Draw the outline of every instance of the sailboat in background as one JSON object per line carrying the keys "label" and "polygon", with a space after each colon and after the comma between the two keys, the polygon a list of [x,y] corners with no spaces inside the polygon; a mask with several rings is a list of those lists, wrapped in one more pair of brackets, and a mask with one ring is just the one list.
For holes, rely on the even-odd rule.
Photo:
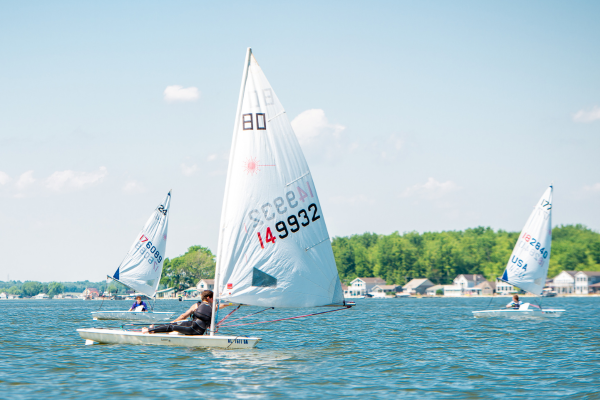
{"label": "sailboat in background", "polygon": [[[503,274],[501,280],[521,289],[538,296],[542,295],[548,271],[551,251],[552,227],[552,201],[553,187],[551,184],[536,205],[521,233]],[[557,317],[564,313],[565,309],[545,309],[529,303],[524,303],[517,309],[473,311],[474,317],[485,317],[500,316],[507,317],[524,316]]]}
{"label": "sailboat in background", "polygon": [[172,332],[168,334],[144,334],[134,331],[111,329],[79,329],[80,336],[88,342],[146,344],[197,347],[252,348],[262,339],[255,337],[216,335],[217,325],[226,329],[226,324],[217,324],[217,306],[220,301],[230,301],[242,304],[266,307],[309,307],[337,305],[347,309],[325,220],[310,171],[286,113],[249,48],[247,51],[234,128],[220,228],[212,319],[210,336],[185,336]]}
{"label": "sailboat in background", "polygon": [[[112,276],[107,276],[108,280],[114,280],[130,288],[151,298],[155,296],[161,277],[167,238],[168,222],[168,214],[170,206],[171,194],[170,191],[163,202],[157,206],[142,230],[137,236],[126,256]],[[122,320],[146,322],[160,321],[171,318],[175,312],[156,312],[149,310],[145,312],[135,311],[98,311],[92,312],[93,320]]]}

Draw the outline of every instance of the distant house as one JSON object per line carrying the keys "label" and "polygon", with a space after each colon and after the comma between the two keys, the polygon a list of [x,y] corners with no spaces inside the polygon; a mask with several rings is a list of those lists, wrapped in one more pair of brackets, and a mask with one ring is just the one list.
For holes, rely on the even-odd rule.
{"label": "distant house", "polygon": [[214,291],[214,279],[201,279],[196,286],[198,291],[201,292],[205,290],[209,290]]}
{"label": "distant house", "polygon": [[355,279],[350,283],[349,292],[349,297],[363,296],[370,292],[373,287],[377,285],[385,285],[386,281],[378,277],[361,277]]}
{"label": "distant house", "polygon": [[0,299],[7,299],[8,297],[6,293],[2,292],[1,294],[0,292]]}
{"label": "distant house", "polygon": [[345,298],[350,296],[349,294],[349,290],[347,285],[343,285],[342,283],[342,288],[344,295]]}
{"label": "distant house", "polygon": [[161,290],[160,290],[156,292],[156,298],[161,299],[176,298],[176,289],[174,288],[169,288]]}
{"label": "distant house", "polygon": [[600,293],[600,283],[596,283],[588,286],[589,292],[589,293],[593,293],[596,294]]}
{"label": "distant house", "polygon": [[50,299],[50,298],[47,294],[43,293],[39,293],[39,294],[33,297],[36,299]]}
{"label": "distant house", "polygon": [[451,297],[459,297],[463,295],[464,290],[461,286],[457,285],[444,285],[443,288],[444,292],[444,296]]}
{"label": "distant house", "polygon": [[553,284],[555,291],[559,294],[571,294],[575,292],[575,275],[578,273],[575,271],[563,271],[553,279]]}
{"label": "distant house", "polygon": [[477,296],[478,295],[482,295],[486,296],[493,295],[494,291],[494,285],[486,280],[473,288],[478,290]]}
{"label": "distant house", "polygon": [[443,294],[444,285],[435,285],[426,289],[425,294],[428,296],[435,296],[437,295],[437,291],[440,290],[441,290]]}
{"label": "distant house", "polygon": [[575,288],[574,293],[579,294],[590,294],[590,286],[600,282],[600,271],[578,271],[574,276],[575,283]]}
{"label": "distant house", "polygon": [[423,278],[419,279],[413,279],[405,285],[403,286],[404,292],[411,294],[425,294],[426,289],[435,285],[430,280]]}
{"label": "distant house", "polygon": [[496,288],[496,293],[499,294],[503,294],[505,295],[513,293],[517,293],[518,291],[514,286],[507,283],[498,279],[495,284]]}
{"label": "distant house", "polygon": [[482,283],[486,280],[483,275],[479,274],[459,274],[453,281],[453,285],[458,286],[464,289],[471,288],[476,286],[481,283]]}
{"label": "distant house", "polygon": [[95,299],[95,298],[99,297],[99,293],[98,289],[94,288],[86,288],[83,292],[83,296],[84,298],[88,298]]}
{"label": "distant house", "polygon": [[396,292],[398,291],[402,291],[402,287],[397,285],[385,285],[381,284],[379,285],[375,285],[371,290],[369,293],[376,297],[395,296]]}

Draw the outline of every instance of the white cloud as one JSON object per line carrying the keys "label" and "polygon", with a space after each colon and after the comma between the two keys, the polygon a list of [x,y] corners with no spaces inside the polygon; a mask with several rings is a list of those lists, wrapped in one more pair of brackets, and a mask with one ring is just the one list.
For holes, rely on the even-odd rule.
{"label": "white cloud", "polygon": [[592,185],[587,185],[583,187],[584,191],[589,192],[600,192],[600,183],[596,183]]}
{"label": "white cloud", "polygon": [[164,92],[164,100],[168,102],[172,102],[181,101],[181,102],[194,101],[198,99],[200,95],[198,88],[194,87],[183,88],[182,86],[178,85],[174,85],[170,86],[167,86]]}
{"label": "white cloud", "polygon": [[59,191],[63,189],[79,189],[99,183],[107,176],[107,168],[102,166],[97,172],[80,172],[69,170],[55,172],[46,179],[46,185],[50,190]]}
{"label": "white cloud", "polygon": [[182,163],[181,166],[181,168],[183,175],[188,176],[190,176],[196,172],[198,168],[197,165],[193,164],[195,165],[188,166],[184,163]]}
{"label": "white cloud", "polygon": [[585,110],[581,110],[574,114],[572,119],[576,122],[592,122],[596,120],[600,120],[600,107],[596,106],[594,106],[591,110],[587,111]]}
{"label": "white cloud", "polygon": [[28,186],[34,183],[35,182],[35,178],[33,178],[33,171],[28,171],[20,175],[19,179],[17,180],[16,185],[18,189],[23,189]]}
{"label": "white cloud", "polygon": [[415,196],[424,199],[432,200],[433,199],[438,199],[453,191],[454,191],[460,188],[452,181],[440,182],[431,177],[423,184],[417,184],[406,189],[401,193],[400,197],[411,197]]}
{"label": "white cloud", "polygon": [[217,159],[218,155],[216,154],[212,154],[208,156],[207,161],[213,161]]}
{"label": "white cloud", "polygon": [[123,188],[124,192],[129,194],[142,193],[146,191],[145,187],[142,183],[135,181],[131,180],[133,181],[128,181]]}
{"label": "white cloud", "polygon": [[298,139],[301,144],[308,144],[316,138],[320,136],[328,135],[332,135],[335,137],[339,137],[341,133],[345,130],[344,126],[337,124],[330,124],[327,119],[325,113],[322,109],[311,109],[303,112],[293,119],[291,124]]}
{"label": "white cloud", "polygon": [[0,185],[4,185],[11,181],[11,179],[9,175],[4,172],[0,171]]}

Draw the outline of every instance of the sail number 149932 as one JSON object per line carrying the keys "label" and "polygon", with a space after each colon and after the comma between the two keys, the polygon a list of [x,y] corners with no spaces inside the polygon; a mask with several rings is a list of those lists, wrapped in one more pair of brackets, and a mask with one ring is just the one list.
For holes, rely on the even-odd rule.
{"label": "sail number 149932", "polygon": [[[290,232],[295,233],[299,231],[303,227],[307,227],[312,222],[314,222],[321,218],[318,214],[318,209],[317,204],[313,203],[308,206],[308,210],[302,209],[295,215],[291,215],[287,217],[287,226],[285,221],[278,221],[275,225],[276,230],[281,234],[278,235],[273,235],[271,228],[267,227],[264,240],[268,243],[275,243],[276,237],[277,236],[281,239],[284,239],[288,237]],[[262,249],[266,248],[262,237],[261,232],[257,232],[257,236]],[[289,230],[287,229],[289,224]]]}

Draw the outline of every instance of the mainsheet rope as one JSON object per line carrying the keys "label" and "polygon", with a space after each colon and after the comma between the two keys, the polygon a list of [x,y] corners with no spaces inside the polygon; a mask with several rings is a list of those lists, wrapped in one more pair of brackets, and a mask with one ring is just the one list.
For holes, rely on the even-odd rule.
{"label": "mainsheet rope", "polygon": [[259,324],[275,322],[283,321],[288,320],[308,317],[323,314],[332,312],[339,311],[351,308],[351,306],[346,306],[346,307],[333,310],[330,310],[322,312],[309,314],[298,316],[278,319],[274,320],[266,321],[261,321],[242,324],[236,324],[232,325],[226,324],[227,325],[222,325],[222,327],[233,327],[249,325],[255,324]]}

